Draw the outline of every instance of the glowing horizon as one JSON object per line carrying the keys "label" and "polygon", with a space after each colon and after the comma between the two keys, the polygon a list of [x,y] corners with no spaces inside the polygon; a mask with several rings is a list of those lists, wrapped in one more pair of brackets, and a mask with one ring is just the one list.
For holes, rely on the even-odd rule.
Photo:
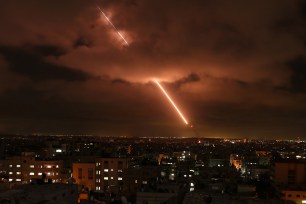
{"label": "glowing horizon", "polygon": [[175,109],[180,116],[182,120],[183,120],[186,125],[190,124],[188,122],[183,115],[179,109],[171,98],[162,86],[157,80],[158,79],[153,79],[154,81],[161,90],[163,93],[167,98]]}

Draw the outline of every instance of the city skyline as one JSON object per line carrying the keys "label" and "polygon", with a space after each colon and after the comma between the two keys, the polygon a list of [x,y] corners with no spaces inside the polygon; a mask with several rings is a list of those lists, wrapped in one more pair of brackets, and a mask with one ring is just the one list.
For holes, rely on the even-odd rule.
{"label": "city skyline", "polygon": [[[91,134],[105,136],[168,136],[257,138],[274,139],[306,139],[306,25],[306,3],[301,0],[285,1],[273,0],[268,2],[242,1],[229,2],[225,0],[215,1],[149,1],[133,0],[111,1],[88,1],[78,0],[37,2],[33,0],[22,2],[5,0],[0,2],[0,81],[0,133]],[[194,128],[185,125],[154,82],[154,78],[158,79],[187,119]]]}

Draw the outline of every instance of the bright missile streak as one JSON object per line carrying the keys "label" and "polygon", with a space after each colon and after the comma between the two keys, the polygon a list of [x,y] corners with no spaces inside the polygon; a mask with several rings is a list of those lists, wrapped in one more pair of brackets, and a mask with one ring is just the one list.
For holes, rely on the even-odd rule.
{"label": "bright missile streak", "polygon": [[126,40],[123,36],[118,30],[115,26],[105,14],[98,5],[97,7],[102,14],[105,18],[110,24],[114,29],[118,35],[124,42],[127,46],[129,46],[128,42]]}
{"label": "bright missile streak", "polygon": [[186,125],[190,124],[188,122],[178,108],[170,97],[160,83],[155,79],[154,80],[154,81],[164,94],[173,106],[180,116]]}

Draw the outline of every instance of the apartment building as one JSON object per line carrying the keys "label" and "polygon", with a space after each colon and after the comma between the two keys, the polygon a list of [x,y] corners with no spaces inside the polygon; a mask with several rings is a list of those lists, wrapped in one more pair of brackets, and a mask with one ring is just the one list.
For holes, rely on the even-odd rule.
{"label": "apartment building", "polygon": [[96,190],[100,190],[113,192],[117,192],[121,190],[122,190],[123,176],[123,172],[128,166],[128,162],[127,158],[97,158],[96,160],[95,175],[96,183],[95,181],[95,186]]}
{"label": "apartment building", "polygon": [[55,161],[40,161],[35,159],[35,154],[31,153],[24,153],[20,156],[15,156],[9,157],[4,160],[0,160],[0,173],[7,174],[9,183],[18,184],[25,184],[29,183],[34,179],[42,178],[46,180],[52,181],[54,183],[64,182],[62,181],[66,178],[63,174],[63,162],[59,160]]}

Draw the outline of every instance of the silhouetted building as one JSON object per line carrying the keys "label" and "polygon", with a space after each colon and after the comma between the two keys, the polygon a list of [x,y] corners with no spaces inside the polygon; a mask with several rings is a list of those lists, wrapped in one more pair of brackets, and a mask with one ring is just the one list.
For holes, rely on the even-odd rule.
{"label": "silhouetted building", "polygon": [[0,203],[24,204],[43,203],[78,203],[78,194],[77,185],[69,184],[43,184],[39,185],[29,184],[23,184],[25,185],[20,185],[10,190],[0,193]]}

